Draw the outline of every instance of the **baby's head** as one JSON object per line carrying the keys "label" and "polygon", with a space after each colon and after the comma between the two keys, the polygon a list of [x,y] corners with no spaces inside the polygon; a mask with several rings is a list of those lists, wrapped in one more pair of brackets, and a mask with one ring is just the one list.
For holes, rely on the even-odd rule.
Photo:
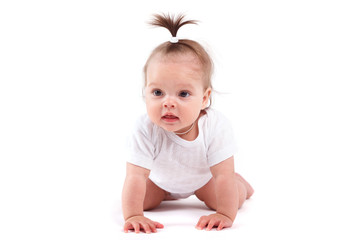
{"label": "baby's head", "polygon": [[148,115],[154,123],[168,131],[179,133],[183,132],[192,127],[192,125],[198,118],[202,110],[206,109],[209,105],[212,87],[211,82],[211,78],[213,66],[212,61],[209,55],[201,45],[195,41],[184,39],[177,39],[176,35],[179,28],[186,24],[195,24],[197,21],[184,21],[184,16],[175,17],[168,15],[155,15],[151,24],[155,26],[166,27],[172,35],[171,41],[163,43],[153,50],[144,67],[145,85],[145,96]]}

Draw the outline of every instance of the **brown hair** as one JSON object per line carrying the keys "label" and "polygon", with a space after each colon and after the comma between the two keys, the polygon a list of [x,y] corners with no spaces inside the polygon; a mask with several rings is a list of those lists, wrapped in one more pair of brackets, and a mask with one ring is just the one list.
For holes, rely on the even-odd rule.
{"label": "brown hair", "polygon": [[[150,55],[143,69],[145,78],[145,85],[146,83],[146,74],[148,65],[150,61],[156,54],[160,54],[164,56],[172,54],[183,54],[190,53],[197,57],[201,64],[203,69],[204,76],[205,90],[209,87],[212,88],[211,80],[211,76],[213,71],[213,63],[209,55],[203,47],[197,42],[192,40],[186,39],[180,39],[175,43],[168,41],[161,44],[154,49]],[[160,14],[155,14],[153,19],[149,23],[150,25],[159,27],[163,27],[169,30],[172,36],[176,38],[179,28],[187,24],[197,24],[197,21],[191,20],[184,21],[185,16],[181,14],[175,17],[174,15],[166,14],[158,15]]]}

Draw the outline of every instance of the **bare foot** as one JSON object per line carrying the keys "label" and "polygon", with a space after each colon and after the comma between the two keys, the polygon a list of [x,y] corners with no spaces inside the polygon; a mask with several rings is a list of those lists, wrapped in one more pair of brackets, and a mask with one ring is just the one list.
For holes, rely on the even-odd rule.
{"label": "bare foot", "polygon": [[246,188],[247,192],[247,196],[246,199],[248,199],[253,195],[254,191],[250,184],[239,174],[237,173],[235,173],[238,180],[243,183]]}

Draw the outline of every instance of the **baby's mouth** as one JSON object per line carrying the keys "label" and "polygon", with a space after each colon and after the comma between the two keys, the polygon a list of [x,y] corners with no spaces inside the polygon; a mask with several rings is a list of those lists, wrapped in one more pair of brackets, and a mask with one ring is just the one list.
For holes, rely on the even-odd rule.
{"label": "baby's mouth", "polygon": [[167,114],[163,116],[162,115],[162,120],[166,121],[167,122],[174,122],[180,119],[176,116],[171,114]]}

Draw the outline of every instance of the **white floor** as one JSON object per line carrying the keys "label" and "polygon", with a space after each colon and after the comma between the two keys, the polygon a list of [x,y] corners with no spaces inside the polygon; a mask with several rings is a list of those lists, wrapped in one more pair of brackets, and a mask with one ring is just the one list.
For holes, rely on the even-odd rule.
{"label": "white floor", "polygon": [[[47,176],[39,172],[37,176],[33,176],[34,180],[27,182],[21,179],[10,184],[6,195],[2,196],[0,209],[1,239],[14,239],[18,240],[31,238],[38,239],[85,239],[89,240],[102,239],[110,240],[127,239],[184,239],[202,237],[200,239],[302,239],[360,239],[360,235],[358,230],[360,213],[358,204],[359,200],[358,190],[354,188],[360,181],[350,183],[350,188],[344,185],[345,181],[338,185],[331,183],[322,189],[310,189],[311,185],[306,183],[302,188],[289,178],[289,182],[294,185],[297,190],[287,189],[285,184],[278,188],[270,189],[274,181],[270,180],[259,185],[259,181],[254,181],[255,193],[251,199],[247,201],[239,211],[236,219],[232,228],[221,231],[214,230],[209,232],[196,230],[195,225],[200,217],[212,213],[194,196],[187,199],[163,202],[157,209],[144,213],[148,217],[162,223],[165,227],[156,233],[148,235],[123,232],[123,221],[121,213],[120,188],[116,191],[113,186],[106,186],[110,181],[105,174],[97,178],[76,179],[79,175],[69,176],[70,180],[63,179],[56,182],[57,176]],[[50,177],[50,183],[43,177]],[[307,188],[309,192],[302,192]]]}
{"label": "white floor", "polygon": [[[200,237],[208,239],[221,239],[222,237],[237,236],[241,236],[249,238],[245,236],[251,236],[250,225],[251,224],[250,219],[251,207],[252,209],[254,200],[249,200],[239,212],[239,215],[231,228],[220,231],[213,230],[208,232],[204,230],[202,231],[195,229],[195,226],[200,217],[204,215],[208,215],[214,213],[194,196],[187,199],[163,202],[157,209],[144,213],[148,217],[164,224],[164,228],[159,230],[157,234],[151,234],[154,239],[183,239],[187,237]],[[145,234],[143,233],[139,234],[131,233],[121,233],[125,239],[142,239]]]}
{"label": "white floor", "polygon": [[[194,196],[187,199],[181,200],[163,202],[156,210],[146,212],[145,215],[150,218],[164,224],[164,229],[160,229],[157,233],[147,236],[148,239],[184,239],[192,237],[196,239],[305,239],[322,239],[326,238],[337,239],[359,239],[360,233],[356,230],[360,223],[359,218],[359,207],[354,208],[355,202],[345,198],[340,202],[332,201],[330,198],[331,203],[321,202],[327,199],[322,197],[305,200],[304,198],[298,196],[294,196],[284,194],[277,199],[265,192],[258,192],[251,199],[247,201],[239,211],[232,228],[227,229],[220,231],[213,230],[208,232],[195,229],[195,225],[200,217],[213,212],[208,209]],[[146,234],[125,233],[118,229],[119,239],[143,239]],[[119,222],[122,227],[123,222],[120,218]],[[336,196],[334,199],[340,200]]]}

